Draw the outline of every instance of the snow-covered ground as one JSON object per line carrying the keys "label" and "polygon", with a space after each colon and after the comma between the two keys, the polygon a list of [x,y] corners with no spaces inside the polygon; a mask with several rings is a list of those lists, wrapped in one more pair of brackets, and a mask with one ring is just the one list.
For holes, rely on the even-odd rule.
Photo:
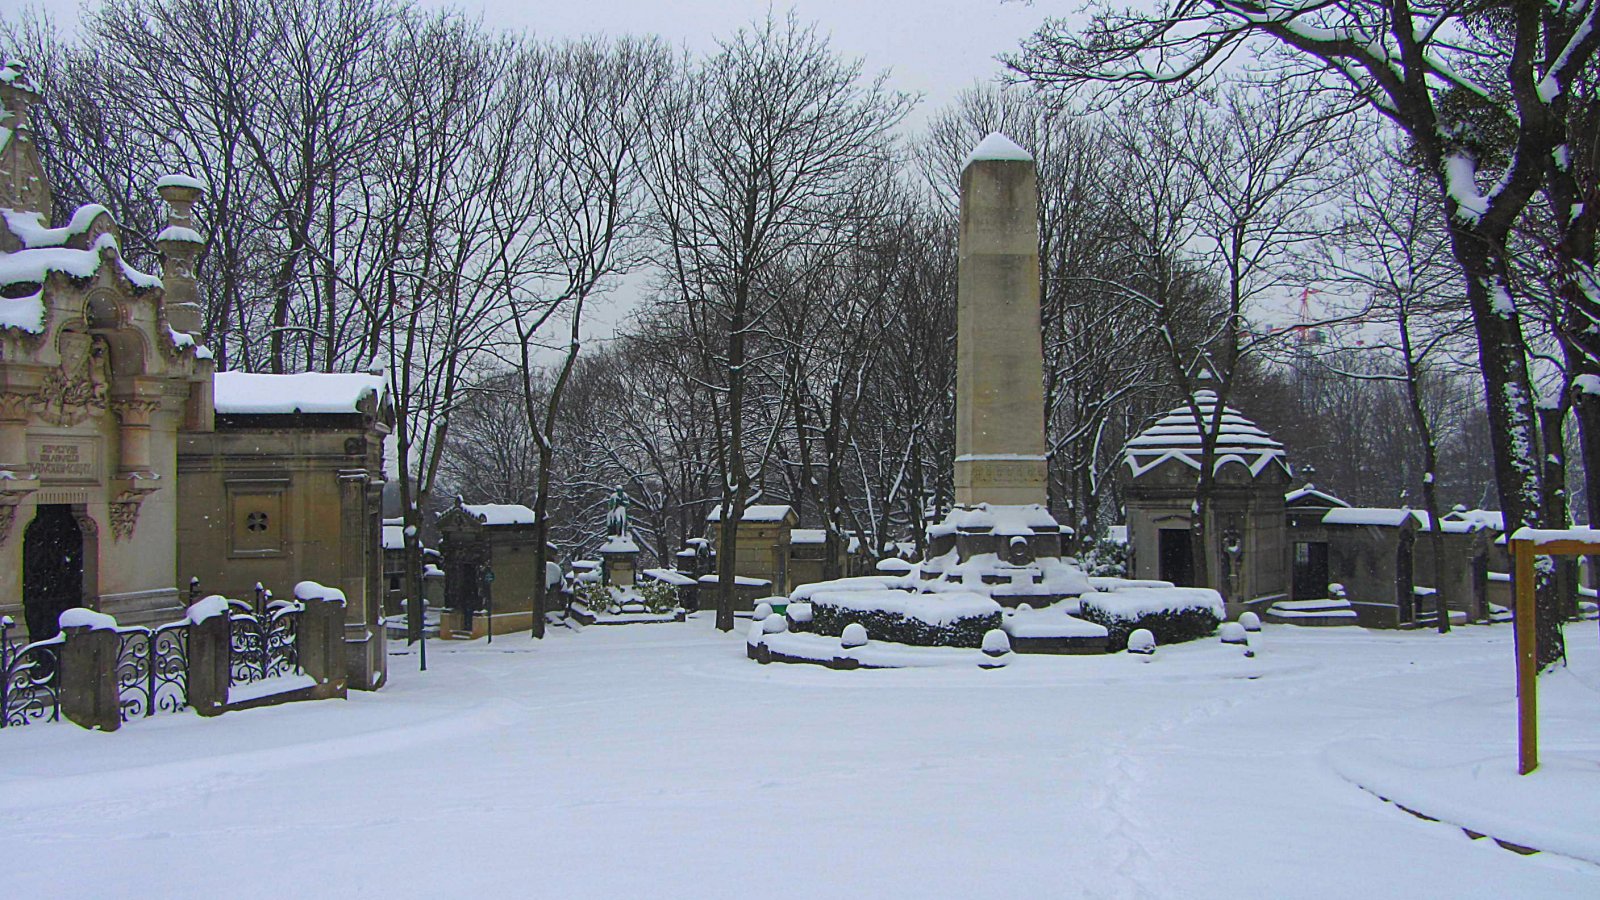
{"label": "snow-covered ground", "polygon": [[[1548,853],[1524,857],[1406,813],[1351,783],[1340,771],[1392,776],[1397,759],[1490,770],[1514,751],[1510,628],[1437,635],[1268,627],[1265,652],[1253,661],[1214,641],[1160,650],[1151,664],[1126,656],[1017,659],[1010,667],[848,672],[746,661],[744,641],[696,621],[588,630],[536,644],[521,636],[470,645],[430,643],[428,674],[415,673],[415,656],[395,656],[391,684],[383,692],[200,719],[188,713],[136,722],[111,735],[47,725],[0,731],[0,838],[5,896],[316,897],[1600,897],[1600,865]],[[1600,752],[1600,644],[1590,622],[1573,628],[1574,674],[1552,687],[1544,738],[1558,778],[1593,778]],[[1563,829],[1591,828],[1600,793],[1568,797]]]}

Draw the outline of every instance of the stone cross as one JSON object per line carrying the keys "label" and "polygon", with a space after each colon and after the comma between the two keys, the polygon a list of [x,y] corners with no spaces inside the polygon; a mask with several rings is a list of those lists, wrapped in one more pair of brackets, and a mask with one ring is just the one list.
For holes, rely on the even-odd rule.
{"label": "stone cross", "polygon": [[993,132],[969,154],[961,174],[958,295],[956,455],[954,477],[958,506],[1046,504],[1047,498],[1043,386],[1037,174],[1032,155],[1003,135]]}

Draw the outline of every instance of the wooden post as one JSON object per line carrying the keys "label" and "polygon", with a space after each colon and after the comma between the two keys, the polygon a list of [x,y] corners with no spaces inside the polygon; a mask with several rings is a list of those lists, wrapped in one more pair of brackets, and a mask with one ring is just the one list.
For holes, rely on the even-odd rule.
{"label": "wooden post", "polygon": [[1537,701],[1537,675],[1534,573],[1535,545],[1530,540],[1511,540],[1514,565],[1515,616],[1514,621],[1515,646],[1517,661],[1516,675],[1518,706],[1519,774],[1529,774],[1538,767]]}

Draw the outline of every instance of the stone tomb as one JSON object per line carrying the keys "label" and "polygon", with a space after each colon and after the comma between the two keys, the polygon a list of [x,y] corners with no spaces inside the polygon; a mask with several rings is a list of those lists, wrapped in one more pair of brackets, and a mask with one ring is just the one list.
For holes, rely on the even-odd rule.
{"label": "stone tomb", "polygon": [[221,374],[228,398],[219,410],[212,355],[196,338],[203,324],[193,266],[205,240],[194,228],[193,208],[205,184],[180,174],[163,177],[154,187],[170,209],[166,227],[155,236],[161,275],[144,273],[123,258],[123,231],[102,205],[81,206],[63,225],[50,225],[51,188],[33,142],[32,115],[40,97],[17,62],[0,67],[0,101],[6,115],[0,138],[0,611],[16,620],[30,641],[55,635],[62,610],[80,606],[113,616],[122,626],[169,623],[183,614],[193,577],[205,591],[249,597],[257,580],[285,594],[300,580],[332,581],[348,597],[345,633],[351,687],[377,688],[385,678],[382,636],[375,627],[379,595],[377,483],[381,482],[381,446],[388,415],[382,379],[369,376],[237,376],[257,380],[242,393]]}
{"label": "stone tomb", "polygon": [[158,191],[169,204],[169,225],[156,240],[163,257],[161,277],[139,271],[122,259],[123,233],[104,206],[83,206],[62,226],[50,228],[51,190],[32,143],[31,116],[39,97],[14,63],[0,71],[0,101],[11,118],[0,140],[0,276],[0,606],[0,612],[23,622],[34,640],[56,633],[58,613],[73,606],[89,605],[131,625],[173,618],[182,610],[174,536],[179,515],[176,452],[178,433],[210,429],[212,360],[192,335],[200,326],[192,266],[199,248],[189,213],[201,190],[185,179],[163,180]]}
{"label": "stone tomb", "polygon": [[445,570],[445,606],[440,615],[440,637],[447,639],[469,639],[488,636],[491,625],[495,634],[530,630],[533,624],[537,537],[533,509],[521,504],[466,504],[458,499],[455,506],[441,514],[438,520]]}

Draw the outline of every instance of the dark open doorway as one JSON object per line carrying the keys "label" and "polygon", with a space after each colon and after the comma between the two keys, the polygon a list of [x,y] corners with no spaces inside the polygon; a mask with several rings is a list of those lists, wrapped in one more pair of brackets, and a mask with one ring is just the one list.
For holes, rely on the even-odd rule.
{"label": "dark open doorway", "polygon": [[1328,545],[1324,542],[1297,542],[1294,548],[1292,596],[1296,600],[1325,598],[1328,594],[1329,575],[1328,568]]}
{"label": "dark open doorway", "polygon": [[1193,586],[1193,553],[1190,533],[1188,529],[1173,529],[1163,528],[1158,531],[1159,539],[1159,578],[1178,586]]}
{"label": "dark open doorway", "polygon": [[65,610],[82,604],[84,575],[84,535],[74,517],[70,506],[62,504],[46,504],[38,506],[35,516],[25,531],[23,553],[23,590],[24,612],[30,640],[35,641],[52,637],[59,632],[59,615]]}

